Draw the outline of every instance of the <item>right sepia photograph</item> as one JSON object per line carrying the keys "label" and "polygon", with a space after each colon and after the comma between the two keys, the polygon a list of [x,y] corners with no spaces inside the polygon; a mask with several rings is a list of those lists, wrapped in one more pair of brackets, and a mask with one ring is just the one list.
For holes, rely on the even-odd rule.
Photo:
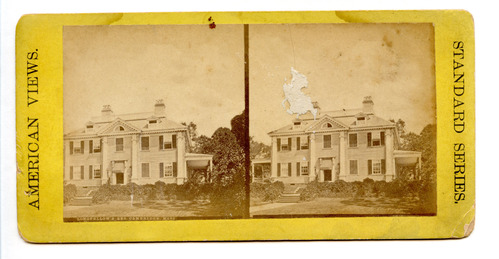
{"label": "right sepia photograph", "polygon": [[376,216],[435,216],[437,212],[436,175],[436,110],[434,28],[431,23],[359,24],[301,24],[249,25],[249,100],[250,168],[250,218]]}

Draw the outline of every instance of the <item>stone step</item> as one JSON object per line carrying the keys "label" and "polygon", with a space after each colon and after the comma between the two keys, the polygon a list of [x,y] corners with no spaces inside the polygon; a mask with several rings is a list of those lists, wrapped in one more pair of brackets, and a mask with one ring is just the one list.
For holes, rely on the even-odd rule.
{"label": "stone step", "polygon": [[70,204],[68,205],[73,206],[88,206],[92,205],[92,197],[76,197],[68,203]]}

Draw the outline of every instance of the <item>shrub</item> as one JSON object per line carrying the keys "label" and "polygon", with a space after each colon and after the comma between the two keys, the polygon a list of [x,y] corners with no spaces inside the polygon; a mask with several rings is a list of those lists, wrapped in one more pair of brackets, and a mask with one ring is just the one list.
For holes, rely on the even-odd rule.
{"label": "shrub", "polygon": [[69,202],[75,197],[77,192],[77,188],[76,185],[72,184],[66,184],[65,186],[64,184],[63,195],[63,202],[65,206],[68,202]]}
{"label": "shrub", "polygon": [[268,201],[272,202],[278,200],[284,190],[284,183],[283,183],[279,181],[275,181],[277,182],[253,183],[250,186],[250,197],[256,199],[258,199],[264,201]]}

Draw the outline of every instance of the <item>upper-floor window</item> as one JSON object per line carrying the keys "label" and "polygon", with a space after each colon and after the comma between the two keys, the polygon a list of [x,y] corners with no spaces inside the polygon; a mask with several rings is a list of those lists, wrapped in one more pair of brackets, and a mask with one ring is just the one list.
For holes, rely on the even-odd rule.
{"label": "upper-floor window", "polygon": [[177,135],[173,134],[175,135],[167,136],[160,135],[159,138],[159,149],[161,150],[172,149],[177,148]]}
{"label": "upper-floor window", "polygon": [[297,144],[297,150],[305,150],[309,149],[309,138],[308,136],[305,138],[298,137],[296,138]]}
{"label": "upper-floor window", "polygon": [[323,135],[323,148],[331,148],[331,135]]}
{"label": "upper-floor window", "polygon": [[123,151],[124,149],[124,139],[122,138],[116,138],[115,142],[116,144],[116,151]]}
{"label": "upper-floor window", "polygon": [[146,151],[144,150],[149,150],[149,137],[147,136],[143,137],[141,137],[141,150]]}
{"label": "upper-floor window", "polygon": [[349,134],[349,147],[357,147],[357,134],[355,133],[353,134]]}
{"label": "upper-floor window", "polygon": [[69,145],[70,154],[82,154],[84,153],[84,149],[85,143],[84,141],[74,141],[76,142],[71,141],[70,140]]}
{"label": "upper-floor window", "polygon": [[385,144],[385,132],[383,131],[379,132],[371,132],[367,133],[367,139],[368,147],[374,146],[372,147],[379,146],[384,146]]}
{"label": "upper-floor window", "polygon": [[101,178],[101,175],[102,165],[95,165],[93,168],[93,174],[94,178]]}
{"label": "upper-floor window", "polygon": [[93,152],[96,153],[100,153],[101,151],[101,140],[92,141],[91,139],[91,142],[93,146]]}
{"label": "upper-floor window", "polygon": [[278,151],[287,151],[291,150],[292,140],[291,138],[286,138],[280,139],[282,138],[277,138],[277,147]]}

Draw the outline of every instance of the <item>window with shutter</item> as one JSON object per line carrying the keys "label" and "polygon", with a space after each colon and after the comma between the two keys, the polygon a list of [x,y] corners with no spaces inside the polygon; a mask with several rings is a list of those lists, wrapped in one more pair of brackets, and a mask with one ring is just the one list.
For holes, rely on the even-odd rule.
{"label": "window with shutter", "polygon": [[281,151],[281,139],[279,138],[277,138],[277,151]]}
{"label": "window with shutter", "polygon": [[331,148],[331,135],[323,135],[323,148]]}
{"label": "window with shutter", "polygon": [[142,163],[141,166],[142,171],[141,173],[142,177],[146,178],[149,177],[149,164],[147,163]]}
{"label": "window with shutter", "polygon": [[93,179],[93,172],[94,174],[93,170],[93,166],[91,165],[89,165],[89,172],[88,170],[89,179]]}
{"label": "window with shutter", "polygon": [[384,132],[380,132],[381,145],[384,146],[385,144],[385,132],[383,131]]}
{"label": "window with shutter", "polygon": [[159,163],[159,168],[160,178],[163,178],[164,176],[164,165],[163,163]]}
{"label": "window with shutter", "polygon": [[163,142],[163,137],[161,134],[159,137],[159,149],[162,150],[164,149]]}
{"label": "window with shutter", "polygon": [[296,175],[299,176],[300,176],[301,166],[300,167],[300,162],[297,162],[296,165]]}
{"label": "window with shutter", "polygon": [[357,134],[355,133],[353,134],[349,134],[349,147],[357,147]]}
{"label": "window with shutter", "polygon": [[350,174],[358,174],[358,171],[357,160],[350,160]]}
{"label": "window with shutter", "polygon": [[177,177],[178,173],[178,167],[177,162],[173,162],[173,177]]}
{"label": "window with shutter", "polygon": [[177,148],[177,135],[172,135],[172,148],[175,148],[173,149]]}
{"label": "window with shutter", "polygon": [[301,146],[300,145],[300,137],[297,137],[296,149],[299,150],[300,150]]}
{"label": "window with shutter", "polygon": [[89,152],[90,154],[93,153],[93,140],[89,140]]}
{"label": "window with shutter", "polygon": [[292,163],[288,163],[288,176],[290,176],[291,178],[292,174]]}
{"label": "window with shutter", "polygon": [[141,137],[141,150],[145,151],[149,150],[149,137],[147,136],[143,137]]}
{"label": "window with shutter", "polygon": [[368,174],[371,175],[372,173],[372,160],[368,160]]}
{"label": "window with shutter", "polygon": [[84,174],[85,174],[84,170],[84,166],[82,165],[80,168],[80,179],[83,180],[84,178]]}
{"label": "window with shutter", "polygon": [[115,142],[116,144],[116,150],[117,152],[122,151],[123,151],[123,138],[116,138]]}
{"label": "window with shutter", "polygon": [[73,141],[71,141],[70,140],[69,145],[70,154],[73,154],[73,150],[74,152],[73,147]]}
{"label": "window with shutter", "polygon": [[280,177],[281,175],[281,163],[277,163],[277,176]]}
{"label": "window with shutter", "polygon": [[73,180],[74,175],[73,174],[73,166],[70,166],[70,180]]}

